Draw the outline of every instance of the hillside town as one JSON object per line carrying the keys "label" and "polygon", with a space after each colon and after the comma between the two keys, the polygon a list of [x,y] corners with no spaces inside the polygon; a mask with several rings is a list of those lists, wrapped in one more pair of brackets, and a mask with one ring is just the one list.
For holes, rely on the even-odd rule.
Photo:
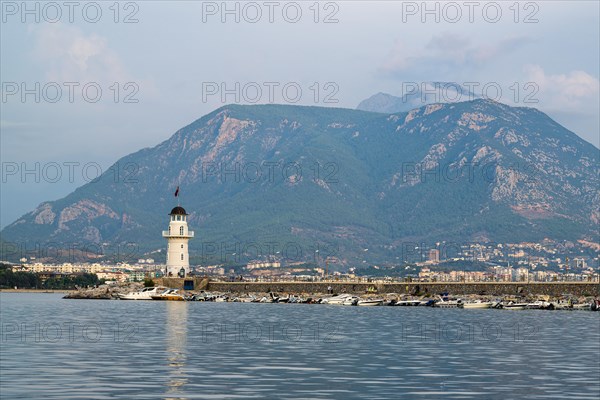
{"label": "hillside town", "polygon": [[[205,276],[223,280],[269,281],[276,280],[304,280],[308,281],[331,280],[366,280],[440,282],[553,282],[567,281],[594,282],[599,281],[600,272],[598,255],[600,248],[597,244],[584,241],[564,244],[548,240],[542,243],[494,244],[471,243],[459,246],[453,245],[452,256],[444,242],[431,247],[417,247],[412,254],[413,257],[395,265],[378,265],[364,263],[360,266],[340,267],[337,258],[316,259],[311,262],[293,261],[271,255],[262,259],[251,260],[245,263],[205,265],[190,265],[190,275]],[[35,273],[42,279],[71,276],[79,274],[94,274],[104,282],[138,282],[165,275],[165,264],[152,258],[140,258],[133,262],[69,262],[55,263],[30,257],[23,257],[17,262],[0,261],[6,265],[10,265],[13,272],[24,272]]]}

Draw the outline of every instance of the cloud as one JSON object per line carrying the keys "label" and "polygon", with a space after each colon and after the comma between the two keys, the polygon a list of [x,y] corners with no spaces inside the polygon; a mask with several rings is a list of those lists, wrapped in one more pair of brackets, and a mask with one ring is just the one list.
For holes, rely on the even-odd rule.
{"label": "cloud", "polygon": [[438,35],[434,35],[426,45],[420,48],[409,47],[402,40],[396,40],[390,53],[380,69],[384,74],[397,75],[412,71],[423,71],[436,73],[469,67],[474,68],[492,62],[500,56],[505,56],[532,40],[526,36],[510,36],[493,43],[474,43],[469,36],[446,32]]}
{"label": "cloud", "polygon": [[400,40],[396,40],[390,54],[387,59],[384,63],[381,68],[384,71],[389,73],[399,71],[403,71],[409,69],[414,62],[414,55],[412,58],[410,54],[410,49],[406,46],[404,42]]}
{"label": "cloud", "polygon": [[559,110],[563,112],[574,112],[580,114],[588,114],[592,115],[597,114],[599,103],[600,83],[598,79],[584,71],[578,70],[571,71],[567,73],[555,74],[547,74],[541,66],[537,65],[526,65],[524,69],[526,80],[537,85],[538,91],[535,97],[539,98],[540,106],[552,110]]}
{"label": "cloud", "polygon": [[[423,59],[427,59],[436,58],[459,64],[466,62],[468,57],[469,51],[470,39],[461,35],[450,33],[446,33],[446,34],[433,36],[432,38],[425,47],[426,51],[421,57]],[[415,58],[415,60],[419,60],[419,58]]]}
{"label": "cloud", "polygon": [[127,80],[127,75],[124,67],[117,54],[108,45],[108,41],[102,36],[95,34],[84,34],[80,28],[58,24],[44,24],[33,27],[31,31],[34,37],[34,44],[32,55],[36,61],[42,63],[47,79],[54,81],[84,81],[107,82],[121,82]]}
{"label": "cloud", "polygon": [[533,41],[532,39],[526,36],[511,36],[503,39],[495,43],[482,44],[472,49],[471,55],[476,62],[480,64],[492,61],[500,56],[504,56]]}

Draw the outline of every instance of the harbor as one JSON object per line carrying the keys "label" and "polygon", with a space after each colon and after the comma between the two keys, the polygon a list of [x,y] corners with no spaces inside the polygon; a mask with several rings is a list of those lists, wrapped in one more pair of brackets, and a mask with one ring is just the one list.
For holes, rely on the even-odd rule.
{"label": "harbor", "polygon": [[[405,290],[391,291],[396,286],[369,285],[359,288],[348,283],[341,284],[323,282],[314,287],[298,286],[288,282],[279,282],[266,287],[262,284],[211,282],[205,278],[200,281],[200,290],[188,290],[160,285],[151,287],[143,287],[139,284],[115,285],[103,285],[92,288],[83,288],[65,295],[65,299],[142,300],[256,303],[309,304],[352,306],[434,307],[441,308],[490,309],[522,310],[527,309],[600,311],[600,301],[597,294],[591,295],[587,291],[597,289],[597,285],[579,288],[580,295],[567,292],[552,296],[544,292],[558,292],[570,287],[563,283],[559,286],[548,288],[539,288],[538,292],[525,291],[523,287],[512,287],[513,293],[494,293],[483,291],[475,292],[478,287],[466,289],[469,284],[454,287],[455,291],[441,291],[445,286],[422,288],[418,285],[406,286]],[[193,286],[193,281],[188,280],[187,287]]]}

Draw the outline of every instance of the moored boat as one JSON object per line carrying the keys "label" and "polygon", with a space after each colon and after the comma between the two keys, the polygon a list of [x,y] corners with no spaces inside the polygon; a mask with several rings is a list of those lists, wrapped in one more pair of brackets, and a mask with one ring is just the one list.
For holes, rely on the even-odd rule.
{"label": "moored boat", "polygon": [[463,303],[461,299],[451,300],[446,298],[442,298],[434,304],[434,307],[445,308],[459,308],[463,307]]}
{"label": "moored boat", "polygon": [[555,308],[553,303],[539,300],[532,303],[528,303],[526,306],[527,309],[537,309],[548,310],[552,310]]}
{"label": "moored boat", "polygon": [[421,304],[421,300],[400,300],[395,303],[396,306],[418,306]]}
{"label": "moored boat", "polygon": [[588,311],[593,310],[593,304],[595,303],[576,303],[578,304],[573,304],[572,309],[578,311]]}
{"label": "moored boat", "polygon": [[337,305],[341,305],[348,299],[353,297],[352,295],[348,294],[339,294],[341,295],[337,295],[327,298],[324,299],[320,302],[323,304]]}
{"label": "moored boat", "polygon": [[151,296],[152,300],[174,301],[184,301],[185,297],[181,294],[179,292],[177,289],[168,289],[163,292],[158,294],[156,294]]}
{"label": "moored boat", "polygon": [[280,296],[276,296],[273,292],[269,293],[273,303],[287,303],[293,297],[289,295],[286,297]]}
{"label": "moored boat", "polygon": [[495,303],[491,302],[487,302],[479,300],[476,301],[463,303],[463,308],[468,309],[484,309],[491,308],[493,307]]}
{"label": "moored boat", "polygon": [[360,299],[359,297],[355,296],[351,296],[342,302],[342,305],[349,306],[353,306],[357,305],[357,304]]}
{"label": "moored boat", "polygon": [[118,299],[125,300],[152,300],[152,296],[163,292],[168,288],[159,286],[157,287],[147,287],[142,289],[142,290],[125,294],[120,294]]}
{"label": "moored boat", "polygon": [[384,300],[382,299],[359,299],[356,303],[357,306],[380,306],[383,304]]}
{"label": "moored boat", "polygon": [[502,308],[504,309],[511,310],[523,310],[527,307],[527,303],[520,303],[512,302],[512,301],[506,304],[503,304]]}
{"label": "moored boat", "polygon": [[245,303],[254,302],[255,298],[255,297],[250,295],[244,297],[242,296],[233,298],[232,302],[240,302]]}
{"label": "moored boat", "polygon": [[300,296],[296,295],[290,295],[287,302],[290,303],[294,304],[295,303],[297,304],[306,302],[306,299]]}

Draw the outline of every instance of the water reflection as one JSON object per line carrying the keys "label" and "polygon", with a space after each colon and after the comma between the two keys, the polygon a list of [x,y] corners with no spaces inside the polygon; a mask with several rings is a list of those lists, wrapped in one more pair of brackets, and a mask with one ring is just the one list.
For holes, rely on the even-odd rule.
{"label": "water reflection", "polygon": [[165,400],[185,400],[188,398],[183,395],[185,391],[185,385],[189,382],[185,370],[187,356],[186,347],[187,349],[188,304],[185,302],[171,301],[166,301],[166,346],[168,365],[168,372],[169,378],[167,384],[167,389],[165,395]]}

